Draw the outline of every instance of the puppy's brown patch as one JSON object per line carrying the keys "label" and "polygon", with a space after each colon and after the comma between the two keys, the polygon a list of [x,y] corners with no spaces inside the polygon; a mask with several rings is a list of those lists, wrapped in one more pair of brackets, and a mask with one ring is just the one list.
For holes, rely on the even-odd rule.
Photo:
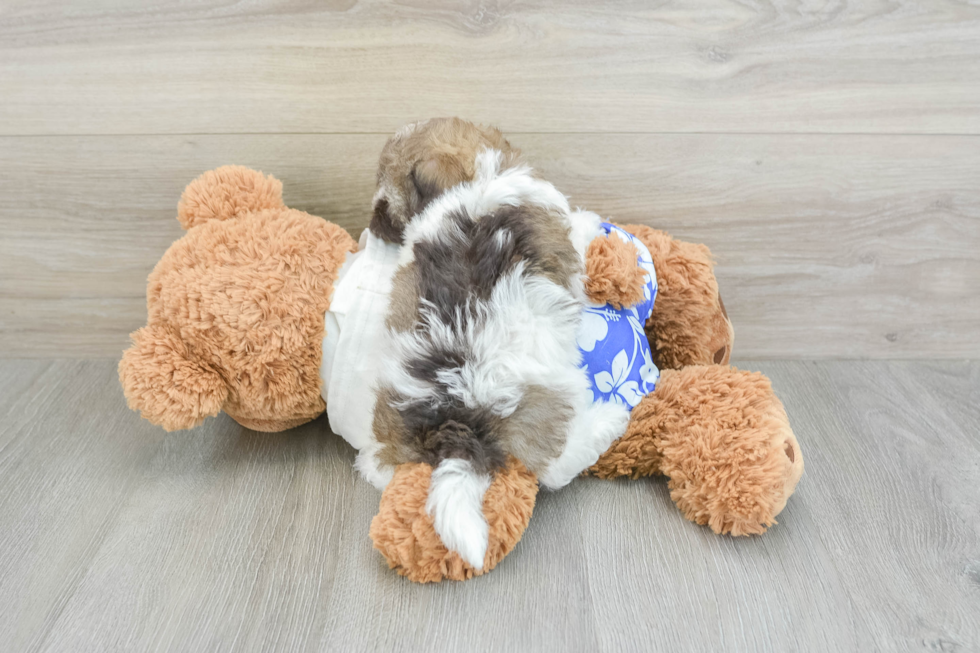
{"label": "puppy's brown patch", "polygon": [[571,244],[569,230],[557,214],[539,206],[529,205],[516,208],[531,232],[530,236],[536,250],[536,256],[529,257],[529,270],[533,273],[542,274],[555,283],[571,290],[574,278],[582,272],[581,262],[574,248]]}
{"label": "puppy's brown patch", "polygon": [[486,148],[500,150],[504,156],[504,167],[512,167],[519,160],[520,152],[512,147],[496,128],[479,126],[455,117],[433,119],[404,127],[386,143],[380,157],[377,183],[380,193],[376,199],[371,227],[372,233],[390,242],[402,242],[404,229],[410,219],[424,209],[427,204],[451,187],[472,180],[475,174],[475,162],[478,152]]}
{"label": "puppy's brown patch", "polygon": [[389,217],[389,204],[387,200],[382,198],[375,203],[374,212],[370,223],[369,228],[374,235],[388,242],[400,244],[403,242],[403,229],[395,225]]}
{"label": "puppy's brown patch", "polygon": [[419,320],[419,281],[415,264],[411,263],[398,268],[393,278],[388,313],[386,319],[386,327],[397,332],[404,332],[410,330]]}
{"label": "puppy's brown patch", "polygon": [[501,422],[501,443],[508,452],[520,460],[531,470],[539,474],[544,472],[548,463],[561,455],[564,446],[569,424],[573,417],[574,412],[566,397],[555,391],[543,386],[531,386],[526,389],[520,404],[516,411]]}
{"label": "puppy's brown patch", "polygon": [[411,454],[406,445],[407,436],[404,421],[392,404],[397,398],[396,393],[389,387],[383,387],[378,390],[376,403],[372,425],[372,429],[376,439],[382,446],[377,455],[378,460],[385,465],[394,466],[411,460]]}

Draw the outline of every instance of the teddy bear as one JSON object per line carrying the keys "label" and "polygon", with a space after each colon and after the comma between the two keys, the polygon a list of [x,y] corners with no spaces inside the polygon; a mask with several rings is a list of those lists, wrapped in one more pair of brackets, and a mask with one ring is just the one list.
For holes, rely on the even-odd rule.
{"label": "teddy bear", "polygon": [[[338,345],[337,334],[384,329],[376,311],[355,329],[354,314],[338,310],[354,301],[338,280],[353,278],[357,269],[397,269],[400,247],[413,216],[454,187],[474,179],[476,151],[493,146],[507,161],[521,156],[497,130],[452,119],[421,122],[395,135],[382,151],[372,221],[358,242],[337,225],[283,205],[281,182],[245,167],[228,166],[205,173],[187,187],[178,205],[178,219],[188,233],[171,246],[148,278],[148,324],[135,332],[118,368],[128,405],[167,430],[191,428],[222,410],[247,429],[273,432],[288,429],[330,412],[333,383],[323,370],[361,364],[371,353],[359,358]],[[622,436],[588,464],[587,473],[602,478],[666,475],[673,499],[686,518],[722,534],[744,535],[765,532],[785,505],[803,471],[803,458],[785,412],[765,376],[728,367],[734,333],[719,294],[710,253],[703,245],[686,244],[648,226],[621,226],[647,249],[656,272],[656,303],[644,325],[651,355],[660,371],[655,390],[637,400]],[[434,470],[424,459],[400,463],[374,484],[384,489],[369,532],[375,546],[398,573],[418,582],[471,578],[493,569],[517,544],[531,517],[540,479],[519,457],[510,455],[493,475],[481,498],[487,543],[480,560],[467,559],[439,537],[428,501]],[[627,240],[610,236],[581,244],[583,283],[591,302],[621,307],[637,303],[644,279]],[[374,294],[393,304],[401,297],[390,277]]]}

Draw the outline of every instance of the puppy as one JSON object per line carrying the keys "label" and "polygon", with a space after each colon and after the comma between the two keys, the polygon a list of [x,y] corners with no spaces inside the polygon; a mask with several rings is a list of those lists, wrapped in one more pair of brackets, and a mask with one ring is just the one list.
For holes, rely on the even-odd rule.
{"label": "puppy", "polygon": [[597,214],[571,210],[565,197],[550,184],[534,175],[499,132],[454,119],[440,119],[408,126],[387,143],[382,156],[371,233],[401,245],[392,282],[383,343],[385,362],[378,378],[371,442],[360,451],[357,466],[368,479],[388,479],[396,464],[422,461],[434,467],[426,507],[444,544],[477,569],[481,569],[487,545],[487,526],[482,513],[482,500],[493,473],[514,455],[550,489],[559,489],[594,462],[627,427],[629,406],[595,399],[579,346],[583,312],[587,305],[584,269],[591,242],[605,234]]}

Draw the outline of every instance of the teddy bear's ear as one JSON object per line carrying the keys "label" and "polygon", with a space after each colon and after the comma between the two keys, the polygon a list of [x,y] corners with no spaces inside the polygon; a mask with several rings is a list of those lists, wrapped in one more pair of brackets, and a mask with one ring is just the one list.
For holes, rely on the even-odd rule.
{"label": "teddy bear's ear", "polygon": [[125,351],[118,368],[119,376],[129,407],[140,412],[145,419],[169,431],[191,428],[201,423],[206,417],[218,415],[228,395],[227,387],[219,374],[206,365],[191,358],[184,344],[171,328],[158,326],[147,326],[131,334],[132,346]]}
{"label": "teddy bear's ear", "polygon": [[204,173],[187,186],[178,205],[178,219],[184,229],[188,229],[212,220],[227,220],[258,210],[284,208],[282,197],[282,185],[279,180],[243,166],[224,166]]}

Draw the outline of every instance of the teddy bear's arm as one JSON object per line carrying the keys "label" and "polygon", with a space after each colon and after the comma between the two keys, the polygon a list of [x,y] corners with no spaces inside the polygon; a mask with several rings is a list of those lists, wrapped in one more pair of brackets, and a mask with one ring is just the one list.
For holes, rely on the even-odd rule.
{"label": "teddy bear's arm", "polygon": [[129,407],[140,412],[144,418],[168,431],[193,428],[207,417],[218,415],[229,393],[221,377],[214,370],[192,356],[176,330],[162,324],[151,324],[131,334],[132,346],[125,351],[118,367],[119,376]]}
{"label": "teddy bear's arm", "polygon": [[598,304],[610,304],[618,309],[635,305],[644,299],[645,271],[638,264],[638,251],[634,245],[618,237],[607,235],[594,238],[589,245],[586,256],[586,273],[585,290],[589,299]]}

